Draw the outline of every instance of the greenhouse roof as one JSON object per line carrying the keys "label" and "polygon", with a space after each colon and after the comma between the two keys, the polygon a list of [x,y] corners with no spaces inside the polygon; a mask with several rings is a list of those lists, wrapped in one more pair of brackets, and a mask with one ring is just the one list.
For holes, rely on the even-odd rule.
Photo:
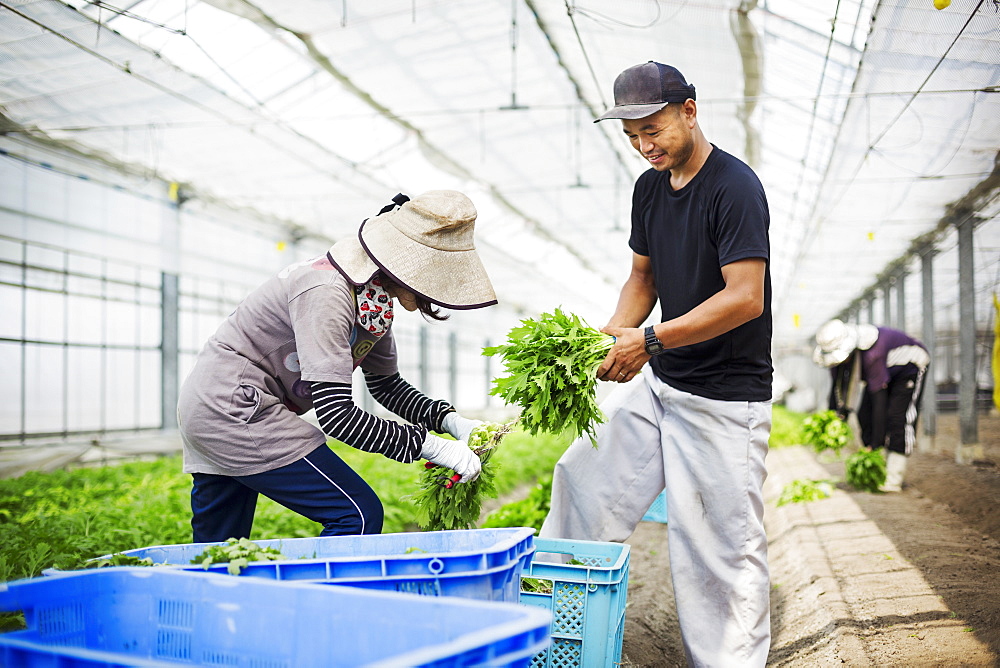
{"label": "greenhouse roof", "polygon": [[[676,65],[697,88],[700,122],[709,140],[752,165],[765,185],[771,210],[771,257],[775,343],[801,346],[824,320],[840,313],[889,273],[906,271],[924,249],[948,247],[955,224],[995,221],[998,209],[1000,122],[1000,4],[994,0],[957,0],[937,11],[932,0],[766,0],[621,0],[615,3],[572,0],[340,0],[140,0],[117,4],[85,0],[0,0],[0,132],[13,139],[31,135],[148,176],[179,183],[186,196],[224,203],[282,221],[274,239],[314,236],[334,240],[352,232],[396,193],[450,187],[466,192],[480,209],[477,237],[501,300],[530,313],[562,303],[600,325],[610,314],[629,268],[630,184],[648,166],[629,146],[617,122],[592,123],[611,102],[611,83],[622,69],[651,59]],[[1000,225],[985,226],[980,245],[992,259],[981,270],[997,273]],[[939,276],[955,280],[947,262]]]}

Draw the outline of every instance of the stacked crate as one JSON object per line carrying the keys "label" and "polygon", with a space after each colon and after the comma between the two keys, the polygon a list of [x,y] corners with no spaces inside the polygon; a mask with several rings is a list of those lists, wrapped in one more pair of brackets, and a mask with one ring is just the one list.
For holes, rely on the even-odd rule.
{"label": "stacked crate", "polygon": [[[114,665],[128,666],[221,665],[254,668],[295,668],[309,665],[566,667],[614,666],[621,658],[629,556],[628,545],[535,538],[533,528],[498,528],[357,536],[259,540],[256,545],[281,552],[283,560],[248,562],[234,578],[225,562],[204,567],[190,562],[217,543],[153,546],[120,553],[157,564],[153,568],[115,567],[70,572],[48,569],[42,577],[0,585],[0,610],[24,610],[29,629],[0,635],[0,665],[82,667]],[[522,576],[551,583],[548,593],[521,590]]]}

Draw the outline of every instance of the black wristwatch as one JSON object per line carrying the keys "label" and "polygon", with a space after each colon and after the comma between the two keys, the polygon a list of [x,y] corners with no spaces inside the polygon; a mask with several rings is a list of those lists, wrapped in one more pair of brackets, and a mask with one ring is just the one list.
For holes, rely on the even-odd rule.
{"label": "black wristwatch", "polygon": [[663,353],[665,349],[661,342],[657,338],[652,325],[645,327],[645,350],[649,355],[654,356]]}

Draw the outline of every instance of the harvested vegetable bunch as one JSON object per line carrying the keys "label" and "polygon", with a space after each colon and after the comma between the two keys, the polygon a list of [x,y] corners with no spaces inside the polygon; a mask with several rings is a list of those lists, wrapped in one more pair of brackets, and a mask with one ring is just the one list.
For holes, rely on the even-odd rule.
{"label": "harvested vegetable bunch", "polygon": [[885,482],[886,476],[886,462],[881,450],[875,450],[861,449],[850,456],[845,462],[846,481],[860,491],[877,492]]}
{"label": "harvested vegetable bunch", "polygon": [[852,435],[850,427],[832,410],[828,410],[816,413],[806,417],[802,424],[802,431],[807,441],[818,454],[826,450],[832,450],[834,454],[839,456],[842,449],[850,442]]}
{"label": "harvested vegetable bunch", "polygon": [[578,317],[556,308],[552,313],[543,313],[535,320],[527,319],[509,332],[506,344],[484,348],[483,356],[501,355],[509,376],[494,379],[491,394],[502,397],[508,404],[516,404],[522,408],[520,420],[525,430],[533,436],[539,432],[559,433],[571,428],[573,438],[587,432],[596,444],[596,425],[603,423],[605,418],[596,401],[596,371],[614,344],[615,338],[592,328]]}
{"label": "harvested vegetable bunch", "polygon": [[420,487],[414,498],[417,509],[417,521],[422,530],[452,530],[473,528],[478,521],[481,513],[483,498],[495,498],[497,493],[494,483],[497,463],[492,460],[492,455],[506,434],[513,430],[516,421],[505,423],[484,423],[475,428],[469,437],[468,446],[479,456],[482,466],[481,473],[475,481],[449,485],[453,471],[441,467],[425,468],[421,476]]}
{"label": "harvested vegetable bunch", "polygon": [[814,501],[830,497],[833,489],[833,481],[825,480],[813,480],[797,479],[786,485],[783,489],[776,503],[777,507],[792,503],[802,503]]}
{"label": "harvested vegetable bunch", "polygon": [[232,575],[239,575],[242,570],[250,561],[268,561],[287,560],[288,558],[275,549],[270,547],[264,548],[246,538],[229,538],[224,544],[210,546],[199,555],[191,560],[191,564],[200,564],[206,571],[213,563],[228,563],[227,571]]}

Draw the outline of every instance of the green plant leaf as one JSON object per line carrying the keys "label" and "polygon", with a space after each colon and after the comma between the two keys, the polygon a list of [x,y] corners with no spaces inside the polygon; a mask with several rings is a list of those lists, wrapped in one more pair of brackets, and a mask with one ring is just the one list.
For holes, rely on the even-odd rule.
{"label": "green plant leaf", "polygon": [[541,432],[558,433],[569,430],[574,437],[586,433],[596,440],[596,426],[605,420],[596,400],[596,371],[614,343],[614,338],[590,327],[578,317],[556,308],[552,313],[543,313],[536,319],[526,319],[509,331],[506,344],[484,348],[484,356],[502,356],[507,376],[494,379],[491,394],[502,397],[506,403],[519,406],[521,410],[520,422],[525,431],[533,435]]}
{"label": "green plant leaf", "polygon": [[443,485],[455,472],[441,467],[424,468],[419,483],[419,490],[412,497],[417,510],[417,521],[422,530],[452,530],[474,528],[481,514],[483,498],[496,498],[497,492],[494,482],[499,464],[493,457],[505,436],[513,430],[516,420],[506,423],[485,423],[475,428],[469,437],[468,445],[480,458],[482,466],[479,477],[471,482],[454,484],[450,488]]}
{"label": "green plant leaf", "polygon": [[784,487],[776,503],[777,507],[792,503],[804,503],[827,498],[832,494],[833,484],[828,480],[805,480],[799,479],[791,482]]}
{"label": "green plant leaf", "polygon": [[845,462],[845,472],[847,482],[860,491],[877,492],[885,482],[886,476],[886,463],[881,450],[872,450],[862,449],[850,456]]}
{"label": "green plant leaf", "polygon": [[802,422],[802,432],[807,443],[812,446],[815,452],[821,453],[827,450],[832,450],[834,454],[839,456],[843,448],[851,442],[852,438],[850,427],[831,410],[811,414]]}

